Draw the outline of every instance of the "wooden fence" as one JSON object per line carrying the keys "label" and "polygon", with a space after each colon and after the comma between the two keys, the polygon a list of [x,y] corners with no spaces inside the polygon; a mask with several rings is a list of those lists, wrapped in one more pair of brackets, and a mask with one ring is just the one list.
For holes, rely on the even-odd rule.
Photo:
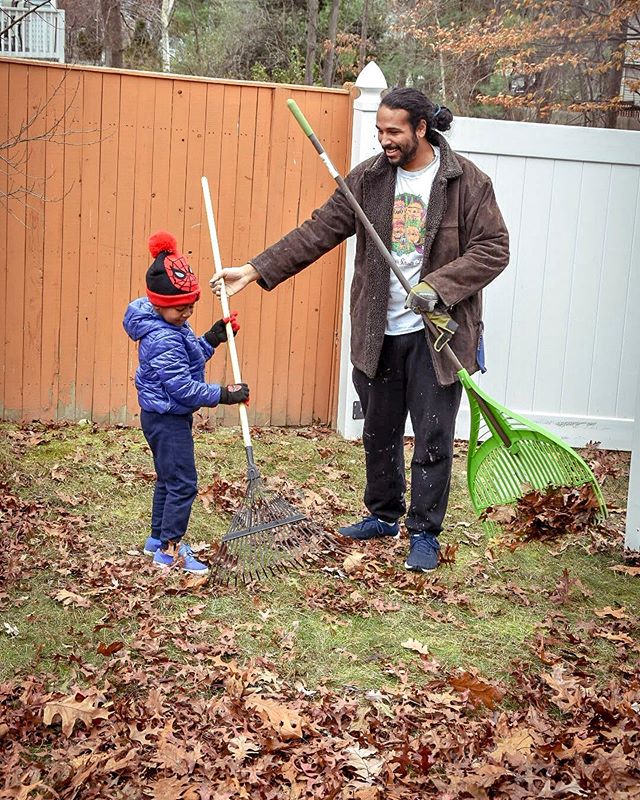
{"label": "wooden fence", "polygon": [[[3,419],[89,420],[133,424],[138,412],[133,376],[137,360],[136,349],[122,330],[122,317],[128,301],[144,293],[144,274],[151,260],[145,245],[150,232],[163,228],[173,232],[205,289],[191,323],[200,334],[220,315],[220,306],[206,286],[213,269],[199,177],[206,174],[211,184],[223,263],[240,265],[308,216],[332,192],[335,185],[287,110],[286,100],[293,96],[318,132],[339,169],[347,169],[350,142],[351,98],[347,91],[210,80],[0,59],[0,145],[17,137],[22,141],[2,150],[13,166],[0,174],[0,246],[5,260],[0,288],[0,414]],[[260,425],[293,425],[335,422],[343,268],[343,248],[339,248],[270,294],[253,285],[232,301],[243,327],[237,339],[243,375],[252,389],[251,422]],[[224,346],[209,364],[206,380],[220,382],[232,380]],[[232,424],[237,418],[235,409],[222,409],[215,416]]]}

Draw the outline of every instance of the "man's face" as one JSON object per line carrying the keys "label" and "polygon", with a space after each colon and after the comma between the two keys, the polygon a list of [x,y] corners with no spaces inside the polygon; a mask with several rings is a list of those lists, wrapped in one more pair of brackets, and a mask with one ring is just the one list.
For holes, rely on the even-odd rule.
{"label": "man's face", "polygon": [[418,163],[426,151],[427,145],[425,137],[426,131],[426,122],[422,119],[415,131],[411,125],[408,112],[403,109],[394,109],[381,105],[378,110],[376,118],[376,125],[378,133],[378,139],[390,164],[410,170],[419,168],[423,165]]}
{"label": "man's face", "polygon": [[194,311],[194,304],[189,304],[189,305],[170,307],[164,307],[154,306],[155,311],[168,323],[180,327],[187,321]]}

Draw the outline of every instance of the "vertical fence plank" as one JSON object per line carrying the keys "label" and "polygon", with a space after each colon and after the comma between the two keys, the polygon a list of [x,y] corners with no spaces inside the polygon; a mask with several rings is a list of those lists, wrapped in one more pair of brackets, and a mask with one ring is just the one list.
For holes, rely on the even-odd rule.
{"label": "vertical fence plank", "polygon": [[65,87],[66,75],[56,69],[47,69],[46,74],[47,83],[46,92],[48,100],[46,111],[46,129],[54,132],[53,137],[46,145],[45,187],[46,196],[44,227],[43,281],[45,289],[43,296],[42,321],[42,352],[40,374],[40,417],[51,421],[56,418],[60,363],[59,348],[61,308],[62,250],[62,236],[64,213]]}
{"label": "vertical fence plank", "polygon": [[100,154],[107,136],[113,132],[104,130],[102,123],[103,104],[102,100],[103,80],[109,76],[96,72],[87,72],[84,77],[83,94],[82,141],[82,175],[80,251],[80,267],[78,285],[78,330],[76,384],[76,413],[84,418],[92,418],[93,406],[94,372],[96,349],[96,336],[98,332],[96,328],[96,293],[104,278],[99,274],[104,254],[99,253],[99,234],[102,215],[113,210],[101,208],[100,173],[112,172],[117,166],[112,163],[101,165]]}
{"label": "vertical fence plank", "polygon": [[[253,174],[255,167],[255,132],[258,91],[256,86],[244,86],[240,88],[238,156],[234,190],[235,206],[231,259],[233,264],[244,264],[252,254],[249,250],[249,240],[251,227]],[[237,340],[239,359],[243,381],[247,383],[251,389],[255,388],[258,366],[255,361],[255,355],[260,333],[260,325],[261,291],[256,291],[257,287],[252,287],[250,291],[245,291],[236,298],[232,298],[233,308],[237,311],[242,322],[242,332]],[[237,425],[237,409],[230,409],[235,423]]]}
{"label": "vertical fence plank", "polygon": [[[157,82],[155,89],[154,123],[152,144],[153,160],[152,166],[151,221],[149,234],[161,229],[169,229],[171,224],[169,217],[169,198],[171,189],[170,185],[169,162],[171,147],[171,137],[173,113],[172,103],[173,97],[173,80],[165,80]],[[177,236],[179,231],[169,231]]]}
{"label": "vertical fence plank", "polygon": [[[151,216],[153,181],[153,163],[156,141],[154,137],[155,129],[155,113],[156,91],[162,83],[146,77],[143,81],[140,77],[136,108],[136,133],[134,162],[135,166],[133,194],[131,253],[131,269],[129,277],[129,301],[145,294],[145,273],[151,261],[147,246],[148,237],[153,231]],[[120,327],[119,333],[127,343],[127,395],[126,400],[127,422],[131,423],[137,420],[139,412],[134,377],[138,363],[137,347]]]}
{"label": "vertical fence plank", "polygon": [[[225,86],[219,83],[206,85],[202,175],[206,176],[209,183],[213,209],[218,224],[220,165],[222,142],[222,110],[224,106]],[[205,292],[209,292],[208,282],[214,271],[213,260],[208,225],[204,207],[202,203],[200,222],[198,248],[200,256],[199,261],[201,274],[199,276]],[[220,383],[224,380],[226,357],[226,348],[220,348],[208,363],[206,371],[206,381]],[[217,317],[220,307],[218,301],[212,300],[212,316]],[[201,195],[202,190],[199,186],[198,190]]]}
{"label": "vertical fence plank", "polygon": [[31,192],[26,205],[25,267],[24,271],[25,287],[23,361],[23,417],[30,419],[39,416],[40,406],[40,385],[42,350],[42,322],[43,296],[48,289],[43,282],[44,215],[46,206],[42,198],[46,195],[45,151],[46,145],[42,138],[46,133],[46,70],[30,69],[28,87],[28,115],[32,122],[29,132],[30,142],[27,149],[26,182]]}
{"label": "vertical fence plank", "polygon": [[[313,333],[317,328],[318,299],[320,290],[323,265],[323,260],[312,265],[296,276],[293,289],[291,315],[291,339],[288,357],[287,394],[287,408],[286,421],[288,425],[299,425],[312,420],[312,395],[304,391],[306,377],[316,375],[316,351],[312,344],[315,340]],[[298,224],[308,218],[316,206],[317,184],[319,160],[314,148],[310,147],[299,127],[291,132],[302,141],[299,199]],[[301,106],[313,129],[323,138],[322,95],[315,92],[307,92],[301,98]]]}
{"label": "vertical fence plank", "polygon": [[61,310],[59,345],[60,361],[58,406],[57,415],[59,419],[79,419],[76,410],[76,385],[79,315],[80,247],[82,220],[82,141],[86,136],[88,141],[99,140],[99,128],[83,134],[83,90],[85,73],[81,71],[69,71],[65,81],[65,141],[64,164],[64,195],[62,241]]}
{"label": "vertical fence plank", "polygon": [[[258,381],[259,396],[264,398],[265,407],[269,409],[268,425],[284,424],[286,420],[286,384],[283,379],[287,364],[290,336],[290,299],[293,288],[293,281],[287,281],[262,298],[263,320],[259,350],[259,362],[261,370]],[[273,244],[295,224],[295,218],[285,219],[284,210],[287,194],[287,165],[289,161],[288,144],[290,115],[285,104],[290,92],[283,88],[276,88],[273,94],[271,120],[271,149],[269,161],[269,184],[268,215],[266,231],[266,246]]]}
{"label": "vertical fence plank", "polygon": [[[194,313],[189,322],[198,336],[211,327],[213,300],[212,293],[208,285],[210,259],[205,260],[208,251],[201,252],[200,241],[202,213],[202,193],[200,180],[202,175],[204,156],[204,133],[206,121],[206,85],[200,82],[189,84],[188,97],[188,118],[185,180],[183,252],[200,282],[201,288],[201,298],[196,304]],[[202,409],[202,414],[208,417],[208,409]]]}
{"label": "vertical fence plank", "polygon": [[[119,146],[122,123],[120,115],[121,75],[111,73],[103,75],[102,98],[102,136],[100,156],[98,236],[98,250],[96,262],[93,329],[94,347],[92,418],[99,422],[108,422],[111,386],[112,344],[114,337],[114,323],[121,307],[114,305],[117,258],[115,249],[116,217],[120,205],[119,180],[121,169]],[[106,170],[102,165],[110,165]]]}
{"label": "vertical fence plank", "polygon": [[119,128],[117,147],[117,202],[115,206],[113,245],[113,290],[109,321],[113,330],[111,342],[108,396],[109,403],[102,413],[108,414],[110,423],[123,423],[127,420],[126,408],[129,378],[128,349],[127,337],[119,323],[130,299],[130,288],[132,268],[132,239],[138,122],[137,112],[140,94],[144,91],[145,78],[128,75],[122,75],[119,90],[119,106],[118,112]]}
{"label": "vertical fence plank", "polygon": [[[323,421],[327,424],[334,424],[337,411],[337,398],[340,369],[340,336],[344,279],[345,245],[343,244],[326,257],[322,273],[321,295],[319,302],[319,313],[316,362],[317,367],[313,382],[313,419]],[[332,144],[331,159],[336,165],[349,163],[349,150],[351,138],[351,98],[331,93],[323,99],[323,111]],[[318,173],[318,190],[328,195],[335,189],[335,183],[325,168]]]}
{"label": "vertical fence plank", "polygon": [[[0,171],[0,196],[3,200],[0,216],[0,263],[2,267],[0,274],[0,416],[4,417],[6,407],[5,396],[5,385],[8,369],[6,338],[7,307],[8,299],[7,294],[8,260],[8,202],[9,168]],[[9,65],[3,61],[0,65],[0,141],[8,141],[9,131],[9,78],[10,72]]]}
{"label": "vertical fence plank", "polygon": [[[26,166],[27,144],[19,144],[8,150],[7,156],[16,166],[16,170],[10,170],[8,187],[9,197],[7,204],[7,264],[5,324],[6,373],[4,407],[6,419],[18,419],[22,417],[23,407],[23,372],[24,354],[23,345],[25,280],[26,197],[21,190],[25,185],[23,172]],[[19,136],[21,129],[29,119],[28,96],[28,65],[12,64],[9,69],[8,102],[9,137]]]}

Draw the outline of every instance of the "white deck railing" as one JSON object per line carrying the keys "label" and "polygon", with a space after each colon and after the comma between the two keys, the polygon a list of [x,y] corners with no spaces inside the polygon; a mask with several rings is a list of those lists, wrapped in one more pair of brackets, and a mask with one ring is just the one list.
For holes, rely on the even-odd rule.
{"label": "white deck railing", "polygon": [[[25,16],[29,8],[24,6],[8,6],[0,4],[0,55],[36,59],[54,60],[64,63],[65,19],[65,11],[53,8],[41,8]],[[16,24],[10,27],[17,20]]]}

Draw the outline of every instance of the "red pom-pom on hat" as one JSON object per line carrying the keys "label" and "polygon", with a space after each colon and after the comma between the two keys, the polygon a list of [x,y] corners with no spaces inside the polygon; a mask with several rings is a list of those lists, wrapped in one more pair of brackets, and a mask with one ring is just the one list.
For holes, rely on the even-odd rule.
{"label": "red pom-pom on hat", "polygon": [[161,252],[165,252],[169,254],[177,253],[177,240],[173,235],[165,231],[158,231],[150,236],[148,242],[148,247],[149,251],[154,258]]}

